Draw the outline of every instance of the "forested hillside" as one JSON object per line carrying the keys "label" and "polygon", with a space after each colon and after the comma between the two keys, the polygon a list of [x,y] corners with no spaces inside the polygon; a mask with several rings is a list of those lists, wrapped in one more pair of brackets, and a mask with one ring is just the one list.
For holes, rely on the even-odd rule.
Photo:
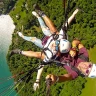
{"label": "forested hillside", "polygon": [[[37,18],[32,15],[33,8],[33,4],[36,3],[38,3],[41,8],[50,18],[54,23],[58,29],[59,31],[61,26],[65,20],[65,12],[64,7],[63,0],[11,0],[14,1],[15,2],[10,2],[12,1],[10,0],[7,2],[7,6],[10,5],[10,8],[8,7],[3,10],[7,10],[3,12],[9,12],[10,15],[13,19],[16,26],[16,29],[14,33],[13,34],[12,43],[10,46],[9,51],[16,48],[19,48],[23,50],[29,50],[38,51],[42,50],[40,49],[30,42],[24,40],[17,35],[17,31],[22,31],[24,35],[29,36],[35,36],[39,38],[42,38],[43,35],[39,24],[37,20]],[[77,7],[81,8],[81,10],[76,16],[74,20],[68,29],[69,40],[72,41],[73,38],[79,38],[86,47],[87,48],[93,47],[96,42],[96,0],[69,0],[72,1],[68,4],[70,5],[68,8],[69,12],[68,13],[68,18]],[[36,77],[36,72],[32,73],[28,83],[26,83],[22,82],[16,89],[20,96],[46,96],[45,76],[49,73],[58,74],[62,74],[66,73],[66,70],[59,68],[54,64],[51,66],[46,66],[46,67],[42,75],[40,83],[40,88],[35,92],[34,92],[32,87]],[[79,96],[81,93],[83,87],[84,89],[84,85],[86,81],[86,79],[81,77],[79,77],[75,80],[69,81],[68,82],[58,83],[52,86],[51,87],[51,95],[54,96]],[[24,72],[29,70],[30,69],[34,66],[38,66],[39,60],[35,58],[31,58],[23,56],[17,54],[10,57],[8,53],[8,55],[7,58],[10,69],[13,75],[21,72],[24,71]],[[20,77],[20,76],[19,77],[14,80],[18,80]],[[24,88],[23,88],[21,87],[25,84]],[[21,90],[20,90],[21,88],[23,89]],[[8,0],[3,0],[6,1]]]}

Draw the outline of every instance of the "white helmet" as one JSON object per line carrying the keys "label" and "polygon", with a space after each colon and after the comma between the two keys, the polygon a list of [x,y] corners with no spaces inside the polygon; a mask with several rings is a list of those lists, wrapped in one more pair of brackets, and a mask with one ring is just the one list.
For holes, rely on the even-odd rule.
{"label": "white helmet", "polygon": [[71,45],[69,41],[65,39],[61,39],[60,42],[60,51],[61,53],[65,53],[69,52],[69,51],[71,47]]}

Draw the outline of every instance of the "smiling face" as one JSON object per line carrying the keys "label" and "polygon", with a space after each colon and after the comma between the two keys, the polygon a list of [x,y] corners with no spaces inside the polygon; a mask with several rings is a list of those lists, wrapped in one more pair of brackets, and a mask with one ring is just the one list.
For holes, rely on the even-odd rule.
{"label": "smiling face", "polygon": [[89,74],[91,71],[92,67],[92,63],[90,62],[80,62],[77,67],[83,74],[88,75],[89,75]]}

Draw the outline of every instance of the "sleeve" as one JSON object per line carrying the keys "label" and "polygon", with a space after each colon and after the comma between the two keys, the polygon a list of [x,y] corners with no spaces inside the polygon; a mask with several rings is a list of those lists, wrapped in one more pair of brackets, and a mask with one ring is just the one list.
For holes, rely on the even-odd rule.
{"label": "sleeve", "polygon": [[87,49],[84,47],[80,49],[79,50],[79,54],[83,54],[84,56],[89,57]]}
{"label": "sleeve", "polygon": [[73,70],[72,70],[70,66],[64,65],[66,66],[63,66],[67,71],[69,73],[72,75],[72,79],[74,79],[78,77],[78,73]]}

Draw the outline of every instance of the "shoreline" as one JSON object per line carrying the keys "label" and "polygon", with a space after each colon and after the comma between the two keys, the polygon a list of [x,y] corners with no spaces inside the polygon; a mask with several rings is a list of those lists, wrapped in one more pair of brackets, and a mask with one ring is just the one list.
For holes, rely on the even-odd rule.
{"label": "shoreline", "polygon": [[[7,78],[8,77],[13,75],[11,73],[9,67],[7,63],[7,58],[6,60],[7,53],[9,49],[9,47],[11,43],[12,37],[12,33],[14,32],[15,26],[12,19],[9,15],[0,15],[0,78]],[[6,87],[7,86],[14,83],[13,79],[8,80],[5,82],[2,81],[2,79],[1,80],[0,82],[2,82],[2,84],[0,84],[0,96],[1,96],[2,93],[2,96],[6,96],[6,94],[8,94],[11,90],[12,89],[8,90],[8,93],[6,90],[6,93],[2,91],[4,91]],[[16,95],[15,89],[10,96],[14,96],[15,93]]]}

